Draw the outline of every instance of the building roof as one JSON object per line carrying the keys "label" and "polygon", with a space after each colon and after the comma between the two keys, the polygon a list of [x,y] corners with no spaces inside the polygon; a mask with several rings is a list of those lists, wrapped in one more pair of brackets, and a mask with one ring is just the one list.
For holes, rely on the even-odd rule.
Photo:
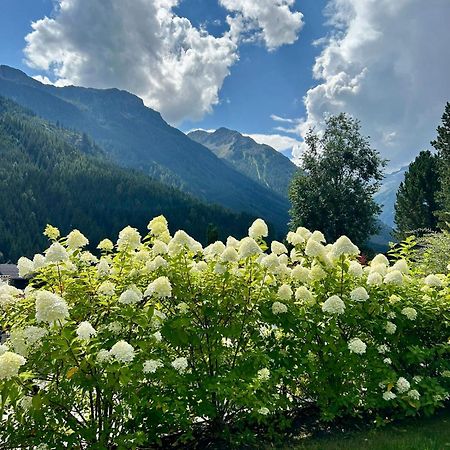
{"label": "building roof", "polygon": [[17,266],[14,264],[0,264],[0,275],[8,276],[14,279],[20,278],[19,276],[19,272]]}

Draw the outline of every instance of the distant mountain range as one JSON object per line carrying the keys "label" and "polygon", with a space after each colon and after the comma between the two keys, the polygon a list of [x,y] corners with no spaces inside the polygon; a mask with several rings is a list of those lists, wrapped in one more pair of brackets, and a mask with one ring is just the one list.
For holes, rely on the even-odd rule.
{"label": "distant mountain range", "polygon": [[272,190],[284,197],[287,197],[289,184],[298,167],[287,158],[268,145],[260,144],[256,143],[251,137],[244,136],[238,132],[224,128],[220,128],[213,132],[209,132],[198,130],[189,133],[188,136],[195,141],[209,148],[216,156],[225,161],[233,168],[267,188]]}
{"label": "distant mountain range", "polygon": [[286,197],[244,174],[243,170],[238,170],[202,145],[196,142],[177,129],[170,126],[163,120],[159,113],[145,106],[141,99],[127,92],[114,89],[102,90],[70,86],[61,88],[40,83],[19,70],[6,66],[0,66],[0,94],[31,110],[41,117],[53,123],[87,134],[92,137],[110,159],[122,166],[137,169],[154,178],[191,194],[204,201],[216,203],[239,212],[245,211],[253,215],[262,217],[274,225],[280,234],[285,232],[287,227],[289,203]]}
{"label": "distant mountain range", "polygon": [[152,217],[163,213],[167,218],[172,231],[182,228],[199,240],[206,244],[208,229],[215,229],[216,238],[225,239],[230,233],[239,237],[245,236],[254,217],[241,213],[233,213],[218,206],[204,204],[191,196],[152,179],[140,172],[120,167],[105,159],[104,152],[82,134],[56,126],[34,115],[15,103],[0,96],[0,262],[11,260],[15,261],[22,255],[30,256],[44,249],[46,240],[42,233],[47,223],[59,226],[63,234],[77,227],[87,234],[94,248],[104,236],[115,240],[120,229],[129,224],[146,234],[146,225]]}

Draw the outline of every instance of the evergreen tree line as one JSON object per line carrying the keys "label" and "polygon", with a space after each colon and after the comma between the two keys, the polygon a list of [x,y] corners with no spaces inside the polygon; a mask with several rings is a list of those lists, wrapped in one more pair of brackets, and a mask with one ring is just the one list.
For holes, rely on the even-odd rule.
{"label": "evergreen tree line", "polygon": [[77,227],[90,239],[92,249],[104,237],[115,239],[119,231],[128,224],[137,228],[144,234],[149,219],[160,214],[165,214],[172,230],[184,229],[203,244],[214,238],[225,239],[230,233],[238,237],[246,234],[249,224],[255,219],[244,213],[233,213],[219,206],[205,204],[188,195],[154,180],[139,172],[121,168],[106,160],[102,152],[86,136],[49,124],[10,101],[0,97],[0,261],[16,261],[21,256],[31,256],[47,247],[46,239],[42,233],[47,223],[56,225],[64,234]]}
{"label": "evergreen tree line", "polygon": [[427,233],[449,228],[450,224],[450,103],[447,102],[442,118],[442,123],[437,128],[437,137],[431,143],[435,151],[426,150],[422,151],[409,166],[404,179],[398,190],[395,207],[395,213],[396,233],[398,238],[402,239],[411,234],[421,235]]}

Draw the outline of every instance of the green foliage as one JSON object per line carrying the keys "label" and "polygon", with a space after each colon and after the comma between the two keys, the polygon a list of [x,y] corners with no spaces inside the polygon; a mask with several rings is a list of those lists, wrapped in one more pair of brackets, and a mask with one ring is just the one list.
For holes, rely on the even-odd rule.
{"label": "green foliage", "polygon": [[443,232],[426,234],[418,239],[417,243],[418,245],[417,250],[414,256],[415,263],[419,271],[425,274],[438,273],[445,273],[448,269],[450,262],[449,256],[450,254],[450,234],[447,230]]}
{"label": "green foliage", "polygon": [[438,171],[438,158],[429,151],[422,151],[409,166],[408,170],[405,174],[405,180],[400,184],[397,194],[395,209],[396,234],[401,239],[412,233],[416,233],[420,230],[436,231],[437,227],[437,221],[436,212],[438,208],[436,197],[437,193],[440,189],[440,185]]}
{"label": "green foliage", "polygon": [[[270,254],[263,239],[268,229],[262,221],[254,222],[246,239],[214,243],[205,248],[181,231],[171,237],[163,216],[150,221],[149,234],[142,239],[134,228],[122,229],[117,244],[102,242],[100,260],[85,250],[87,240],[77,230],[62,238],[57,229],[48,226],[45,233],[52,241],[45,257],[19,260],[20,273],[33,277],[25,292],[1,284],[0,289],[0,322],[12,335],[0,349],[1,441],[8,448],[31,447],[46,443],[48,448],[131,449],[187,442],[199,430],[227,438],[230,428],[243,428],[243,438],[248,438],[251,427],[277,423],[277,415],[314,401],[327,421],[342,415],[378,412],[381,418],[430,413],[443,405],[450,389],[449,326],[450,274],[424,278],[410,269],[405,258],[392,264],[380,254],[364,269],[357,261],[359,251],[346,237],[326,246],[322,233],[301,229],[286,236],[293,250],[289,253],[283,244],[272,242]],[[401,253],[408,258],[407,245]]]}
{"label": "green foliage", "polygon": [[383,176],[381,170],[385,163],[380,157],[378,152],[370,147],[368,139],[361,135],[359,122],[344,114],[328,117],[323,137],[310,130],[305,141],[308,147],[301,159],[301,168],[295,176],[290,187],[291,212],[291,225],[293,229],[299,226],[322,230],[328,240],[334,240],[344,234],[348,236],[359,245],[364,244],[369,236],[375,234],[377,230],[376,218],[381,209],[372,198],[378,189]]}
{"label": "green foliage", "polygon": [[445,108],[442,118],[442,125],[438,126],[437,131],[437,138],[431,143],[438,152],[440,166],[439,167],[441,187],[438,197],[440,208],[439,216],[442,222],[442,226],[445,226],[445,222],[450,222],[450,102],[447,102]]}
{"label": "green foliage", "polygon": [[40,232],[47,223],[58,223],[65,233],[74,227],[87,230],[94,243],[105,236],[112,238],[129,222],[144,231],[148,215],[165,214],[177,228],[185,229],[198,239],[204,242],[209,224],[220,227],[219,237],[223,239],[229,234],[243,235],[251,221],[251,217],[245,214],[235,214],[217,206],[204,204],[188,195],[148,178],[144,174],[121,168],[107,161],[102,151],[91,142],[87,136],[53,126],[30,114],[14,103],[0,98],[0,212],[0,249],[4,260],[16,261],[21,255],[30,255],[41,250],[46,243]]}

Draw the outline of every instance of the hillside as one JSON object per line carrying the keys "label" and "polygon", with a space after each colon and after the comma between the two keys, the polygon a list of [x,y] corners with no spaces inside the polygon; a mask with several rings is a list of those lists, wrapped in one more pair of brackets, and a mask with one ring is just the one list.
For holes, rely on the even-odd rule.
{"label": "hillside", "polygon": [[242,237],[253,219],[250,215],[230,213],[221,207],[206,205],[188,195],[153,180],[139,172],[119,167],[105,159],[103,153],[85,136],[55,126],[31,114],[13,102],[0,97],[0,245],[1,259],[15,261],[19,256],[32,254],[43,249],[45,242],[42,232],[47,223],[57,225],[63,233],[77,227],[87,234],[94,245],[105,236],[115,239],[120,229],[129,224],[145,232],[148,220],[154,216],[164,213],[173,229],[185,229],[200,241],[205,242],[209,223],[217,225],[220,239],[231,233]]}
{"label": "hillside", "polygon": [[0,94],[11,99],[47,120],[90,135],[112,160],[123,166],[137,169],[166,183],[180,188],[203,200],[219,204],[237,211],[245,211],[264,218],[284,231],[288,220],[288,204],[287,199],[262,186],[231,167],[202,145],[195,142],[177,129],[168,125],[157,112],[145,106],[141,99],[127,92],[115,89],[99,90],[71,86],[61,88],[43,84],[29,77],[25,73],[7,66],[0,66]]}
{"label": "hillside", "polygon": [[268,145],[256,143],[252,138],[243,135],[238,132],[224,128],[220,128],[214,132],[208,132],[201,130],[197,130],[187,134],[190,138],[210,149],[216,156],[225,161],[236,170],[258,182],[263,186],[276,192],[281,195],[286,197],[291,179],[297,168],[290,160]]}

